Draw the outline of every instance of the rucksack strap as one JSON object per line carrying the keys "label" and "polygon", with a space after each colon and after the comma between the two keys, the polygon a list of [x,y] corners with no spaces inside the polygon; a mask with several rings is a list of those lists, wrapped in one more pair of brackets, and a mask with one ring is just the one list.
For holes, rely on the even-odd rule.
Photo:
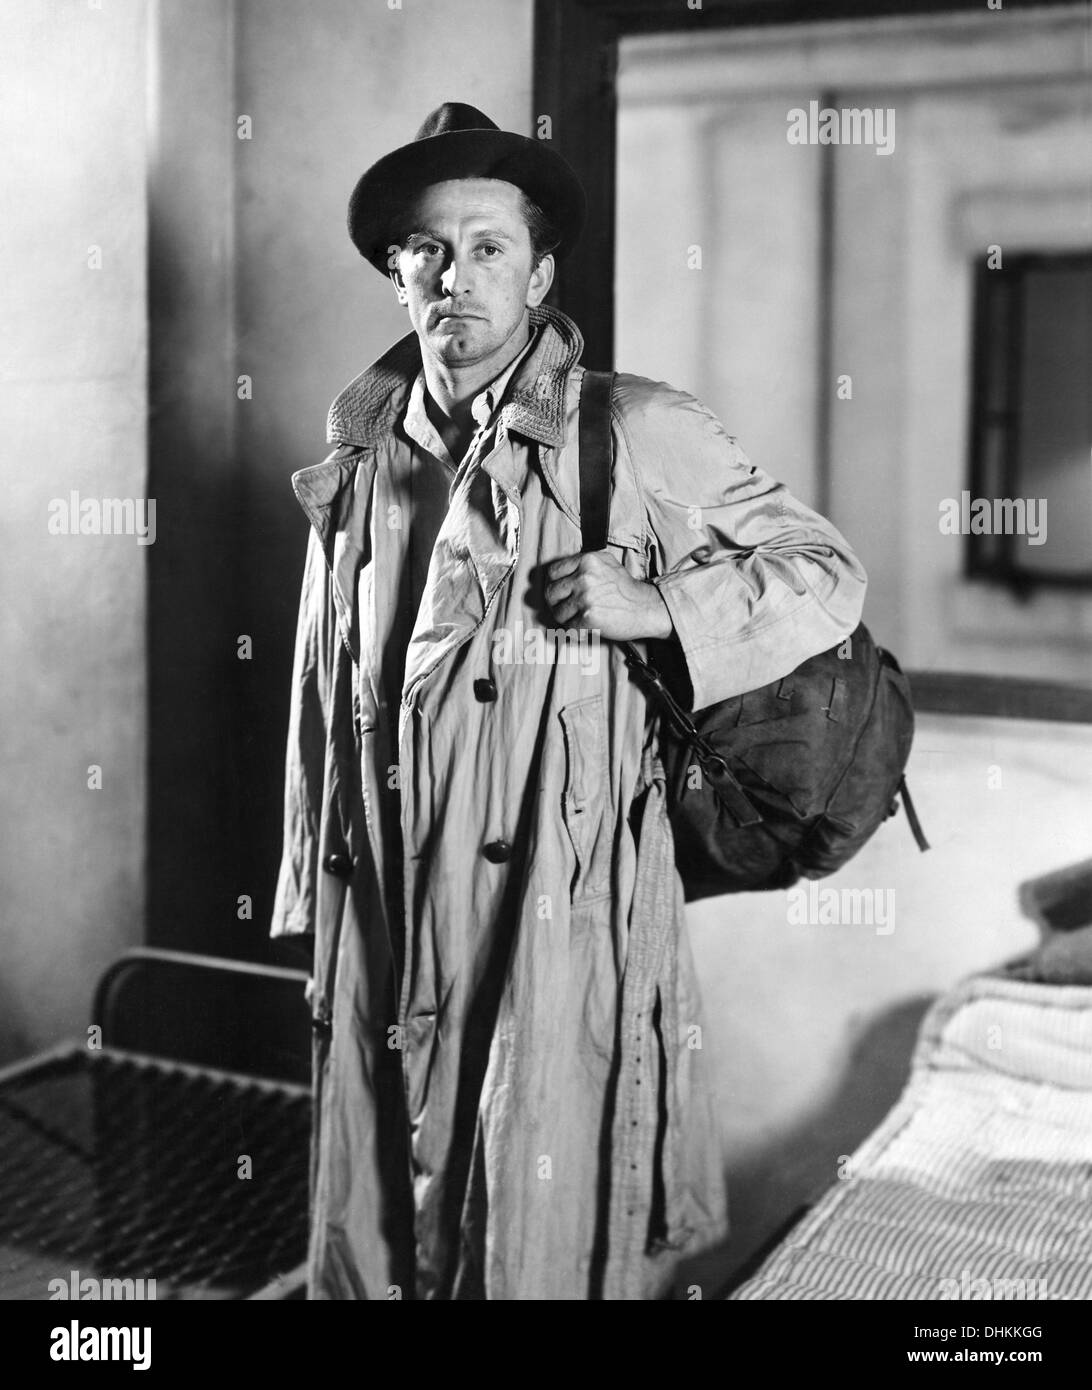
{"label": "rucksack strap", "polygon": [[904,774],[900,780],[899,787],[903,800],[903,806],[913,835],[920,851],[925,852],[930,848],[914,806]]}
{"label": "rucksack strap", "polygon": [[611,437],[611,399],[615,373],[585,370],[580,391],[578,436],[580,512],[583,551],[597,551],[606,548],[608,535],[611,485],[612,444]]}

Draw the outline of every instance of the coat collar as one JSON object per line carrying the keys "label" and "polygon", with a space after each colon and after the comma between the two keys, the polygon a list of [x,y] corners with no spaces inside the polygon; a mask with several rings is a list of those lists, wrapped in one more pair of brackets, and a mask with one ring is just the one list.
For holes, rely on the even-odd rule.
{"label": "coat collar", "polygon": [[[517,431],[546,445],[558,447],[564,442],[566,417],[565,380],[583,352],[583,339],[575,323],[560,311],[544,305],[530,310],[531,329],[541,329],[536,344],[517,370],[498,423],[509,431]],[[416,334],[408,334],[350,383],[332,403],[326,426],[329,443],[365,447],[374,446],[390,433],[405,411],[410,391],[423,363]]]}

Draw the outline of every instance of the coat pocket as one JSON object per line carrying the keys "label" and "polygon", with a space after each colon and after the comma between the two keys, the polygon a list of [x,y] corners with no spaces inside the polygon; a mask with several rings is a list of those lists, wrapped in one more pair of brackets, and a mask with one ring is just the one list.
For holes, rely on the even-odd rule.
{"label": "coat pocket", "polygon": [[570,887],[572,904],[583,904],[610,896],[613,835],[609,813],[609,782],[606,743],[605,713],[601,696],[596,695],[567,706],[559,712],[565,737],[566,771],[562,802],[564,824],[575,856],[575,865]]}

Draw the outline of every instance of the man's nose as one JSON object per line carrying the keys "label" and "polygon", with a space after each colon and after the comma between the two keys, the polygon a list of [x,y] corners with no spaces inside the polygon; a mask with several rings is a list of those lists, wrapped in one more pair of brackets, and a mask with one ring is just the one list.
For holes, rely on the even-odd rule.
{"label": "man's nose", "polygon": [[454,297],[469,290],[470,286],[470,279],[469,258],[458,254],[453,254],[449,263],[441,275],[440,284],[443,291],[448,297]]}

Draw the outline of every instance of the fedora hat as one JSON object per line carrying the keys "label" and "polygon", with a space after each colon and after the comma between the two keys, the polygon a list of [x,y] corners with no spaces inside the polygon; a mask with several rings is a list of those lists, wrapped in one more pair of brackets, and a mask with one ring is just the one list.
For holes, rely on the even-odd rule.
{"label": "fedora hat", "polygon": [[540,208],[561,237],[553,253],[558,259],[569,252],[579,236],[586,212],[585,192],[570,165],[545,143],[500,129],[478,109],[460,102],[446,102],[430,113],[411,142],[382,157],[361,176],[351,195],[348,213],[348,233],[360,253],[385,276],[389,273],[387,258],[395,222],[413,196],[431,184],[461,178],[499,179],[517,186]]}

